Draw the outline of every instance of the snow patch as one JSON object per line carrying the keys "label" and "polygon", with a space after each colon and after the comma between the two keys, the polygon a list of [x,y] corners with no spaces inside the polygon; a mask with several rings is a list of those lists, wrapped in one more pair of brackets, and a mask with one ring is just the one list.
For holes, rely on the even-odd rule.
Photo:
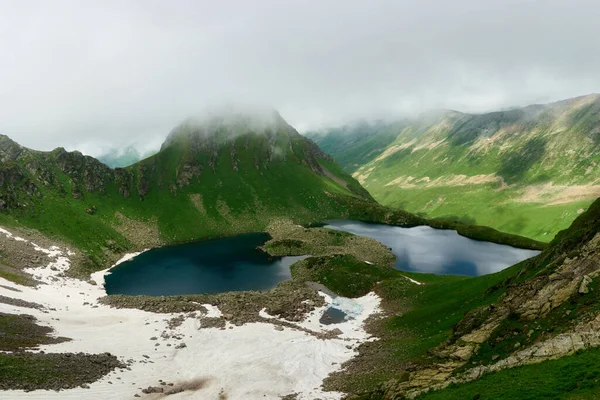
{"label": "snow patch", "polygon": [[417,285],[421,285],[424,283],[415,280],[407,276],[401,275],[405,278],[411,282]]}
{"label": "snow patch", "polygon": [[203,305],[207,310],[207,312],[205,316],[211,318],[218,318],[222,317],[222,313],[217,306],[216,306],[209,304],[203,304]]}
{"label": "snow patch", "polygon": [[[77,388],[58,392],[48,391],[27,392],[14,390],[2,392],[3,398],[18,399],[79,399],[84,398],[127,399],[141,393],[140,388],[159,385],[159,380],[177,384],[203,379],[207,382],[202,388],[171,395],[172,399],[218,398],[220,392],[232,399],[276,399],[292,393],[299,393],[298,398],[332,400],[342,398],[342,393],[321,391],[322,380],[355,355],[356,345],[371,338],[363,328],[364,321],[379,310],[380,299],[373,293],[357,299],[334,298],[324,293],[325,305],[316,309],[303,321],[294,324],[299,327],[322,333],[337,328],[344,332],[336,338],[323,340],[300,329],[287,328],[281,331],[274,330],[271,323],[249,323],[239,327],[228,324],[227,329],[209,328],[198,329],[198,319],[186,314],[157,314],[135,309],[116,309],[99,303],[98,298],[105,296],[104,277],[109,269],[91,274],[95,285],[65,276],[64,272],[70,267],[71,250],[53,247],[47,249],[35,246],[51,258],[51,262],[44,268],[31,268],[27,270],[45,284],[35,288],[17,285],[0,277],[0,284],[22,290],[16,293],[0,286],[0,294],[42,304],[47,310],[28,309],[0,303],[0,312],[30,314],[37,318],[40,324],[53,327],[56,335],[72,338],[69,342],[40,346],[40,350],[47,352],[75,352],[98,353],[109,352],[125,362],[130,362],[130,370],[115,371],[91,385],[89,389]],[[338,324],[326,326],[319,323],[320,316],[330,305],[340,308],[353,318]],[[208,317],[222,317],[221,311],[216,306],[204,304]],[[180,326],[169,328],[169,319],[183,316],[184,320]],[[122,258],[115,265],[130,259],[140,253],[133,253]],[[274,318],[263,309],[259,314],[266,318]],[[14,238],[10,232],[0,228],[0,232]]]}

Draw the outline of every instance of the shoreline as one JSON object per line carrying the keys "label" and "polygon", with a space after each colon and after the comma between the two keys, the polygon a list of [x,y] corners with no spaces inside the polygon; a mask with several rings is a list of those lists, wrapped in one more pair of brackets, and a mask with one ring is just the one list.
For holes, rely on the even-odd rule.
{"label": "shoreline", "polygon": [[[125,262],[129,261],[141,254],[150,250],[151,249],[146,249],[136,252],[128,253],[123,256],[113,265],[106,269],[90,273],[90,280],[94,282],[98,286],[104,288],[105,280],[105,276],[111,273],[110,270]],[[104,296],[108,295],[104,289]]]}
{"label": "shoreline", "polygon": [[[36,246],[36,250],[47,254],[52,260],[46,267],[27,269],[41,284],[34,288],[20,285],[0,278],[0,294],[17,299],[39,303],[45,308],[37,310],[0,303],[0,312],[33,315],[40,324],[54,329],[54,335],[72,338],[67,342],[43,346],[27,352],[66,353],[112,353],[128,366],[124,369],[114,371],[88,386],[55,392],[44,390],[31,391],[9,390],[1,393],[12,399],[77,399],[84,397],[113,399],[155,398],[156,394],[144,394],[141,390],[148,389],[172,393],[171,398],[215,398],[278,399],[282,396],[297,394],[297,399],[339,399],[343,395],[338,392],[323,392],[320,385],[330,373],[341,370],[341,364],[357,355],[356,347],[361,343],[372,339],[363,326],[365,319],[379,312],[380,300],[374,293],[350,301],[361,310],[353,320],[326,326],[319,323],[320,312],[331,304],[331,297],[321,293],[325,304],[310,311],[302,321],[282,320],[286,323],[278,326],[268,322],[247,322],[240,326],[226,320],[223,327],[202,327],[203,318],[216,319],[225,317],[216,305],[201,304],[202,309],[194,312],[162,313],[110,307],[98,301],[106,295],[103,285],[104,275],[112,268],[140,253],[128,254],[108,269],[92,273],[90,283],[64,275],[70,265],[70,250],[54,247],[46,249]],[[310,330],[323,334],[338,328],[342,333],[331,337],[317,337],[305,331]]]}

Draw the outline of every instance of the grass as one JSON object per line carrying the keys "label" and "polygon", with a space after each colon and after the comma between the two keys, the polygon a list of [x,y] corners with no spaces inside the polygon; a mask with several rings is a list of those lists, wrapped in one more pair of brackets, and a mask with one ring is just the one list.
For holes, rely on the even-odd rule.
{"label": "grass", "polygon": [[358,236],[342,231],[324,228],[307,228],[291,223],[288,219],[272,223],[267,229],[272,238],[262,247],[265,251],[274,256],[304,255],[315,256],[338,255],[346,254],[351,255],[365,265],[370,265],[364,261],[386,267],[391,267],[395,261],[395,257],[389,248],[373,239],[363,236]]}
{"label": "grass", "polygon": [[[387,327],[391,330],[407,330],[413,333],[407,343],[406,349],[401,350],[412,359],[425,356],[427,350],[438,345],[451,336],[453,327],[460,321],[465,313],[475,308],[492,303],[503,293],[504,288],[489,292],[489,288],[502,281],[516,272],[518,268],[511,267],[498,273],[474,278],[443,276],[430,276],[428,284],[420,286],[414,285],[410,293],[412,305],[412,309],[401,316],[392,317],[388,322]],[[422,277],[416,274],[413,278],[419,281]],[[384,288],[388,290],[384,295],[390,293],[386,286],[390,283],[385,283]],[[393,296],[386,298],[393,300]]]}
{"label": "grass", "polygon": [[[593,191],[566,199],[537,192],[539,185],[552,184],[557,192],[562,184],[567,187],[596,185],[600,156],[598,134],[592,134],[600,121],[600,101],[597,96],[588,96],[545,106],[474,115],[464,114],[448,111],[394,123],[349,126],[312,134],[313,138],[349,171],[353,173],[378,202],[384,205],[405,210],[429,218],[456,220],[466,223],[489,226],[498,230],[548,242],[561,230],[566,228],[578,216],[578,210],[587,208],[592,201]],[[524,198],[525,191],[529,188],[533,194]],[[479,182],[466,181],[470,177]]]}
{"label": "grass", "polygon": [[[357,394],[358,399],[380,399],[380,384],[391,379],[402,379],[409,365],[434,363],[437,359],[428,352],[453,336],[454,327],[468,311],[494,303],[507,288],[501,283],[517,274],[525,267],[522,263],[498,273],[475,278],[392,272],[388,275],[376,275],[375,279],[368,274],[364,282],[365,286],[354,294],[365,293],[371,284],[382,298],[384,307],[390,316],[370,326],[379,339],[376,347],[368,343],[361,345],[361,356],[351,361],[346,372],[336,373],[326,380],[325,387]],[[573,356],[536,365],[507,370],[486,376],[480,380],[418,397],[424,400],[449,399],[583,399],[600,392],[600,363],[597,362],[600,350],[594,349]],[[503,341],[494,349],[487,349],[484,343],[482,353],[474,358],[477,363],[482,356],[490,359],[504,348],[507,354],[514,349],[514,344],[532,327],[526,327],[514,316],[506,321],[493,338],[509,331],[510,340]],[[346,279],[353,270],[352,262],[336,264],[337,272],[324,268],[316,275],[322,283],[336,287],[349,284]],[[570,318],[562,308],[549,316],[547,321],[538,322],[541,331],[569,325],[563,318]],[[566,307],[577,308],[579,303],[593,306],[593,296],[587,300],[575,299]],[[402,274],[427,284],[418,286],[408,281]],[[512,338],[515,330],[524,334]]]}
{"label": "grass", "polygon": [[293,264],[291,268],[292,277],[297,280],[312,281],[321,283],[338,295],[351,298],[362,297],[371,291],[377,282],[394,277],[398,275],[398,272],[388,267],[380,267],[375,265],[371,265],[357,259],[353,255],[338,255],[318,257],[311,257]]}
{"label": "grass", "polygon": [[[218,145],[208,141],[202,151],[197,151],[198,145],[186,136],[177,137],[171,145],[157,154],[121,171],[121,177],[112,179],[114,173],[96,161],[79,159],[75,153],[51,153],[32,152],[10,170],[19,181],[16,185],[3,187],[0,193],[21,205],[0,213],[0,224],[9,228],[34,228],[51,238],[81,249],[87,257],[87,272],[104,268],[116,259],[118,254],[138,248],[142,229],[118,229],[122,222],[115,216],[119,213],[151,231],[156,243],[173,244],[207,238],[264,230],[271,221],[284,217],[292,219],[298,223],[307,223],[343,216],[344,210],[338,201],[338,197],[356,197],[370,200],[370,196],[356,181],[327,159],[309,142],[300,136],[281,131],[272,135],[249,133]],[[51,185],[37,184],[40,196],[32,196],[19,189],[29,182],[36,182],[42,175],[29,173],[31,163],[43,166],[54,181]],[[87,179],[104,179],[104,190],[85,191]],[[59,169],[58,154],[74,166],[68,175]],[[318,168],[326,168],[327,174],[318,174]],[[82,193],[78,199],[72,196],[73,191]],[[273,146],[281,149],[280,153],[273,154]],[[195,171],[186,176],[183,171]],[[95,213],[86,212],[94,207]]]}
{"label": "grass", "polygon": [[50,353],[40,354],[24,353],[4,354],[0,353],[0,390],[23,390],[28,391],[40,389],[51,390],[57,390],[75,388],[82,385],[92,383],[116,368],[125,368],[124,364],[120,363],[116,357],[107,353],[96,355],[79,353],[75,354],[56,354]]}
{"label": "grass", "polygon": [[593,200],[577,201],[563,204],[549,205],[541,203],[523,203],[515,200],[518,195],[517,191],[508,189],[503,192],[496,192],[493,188],[482,185],[476,185],[456,187],[396,189],[388,188],[376,189],[368,184],[366,186],[380,203],[393,207],[397,207],[427,218],[453,220],[470,224],[488,226],[501,231],[530,238],[544,242],[549,242],[560,231],[569,227],[574,219],[593,202]]}
{"label": "grass", "polygon": [[22,275],[3,270],[0,265],[0,277],[17,284],[25,286],[32,286],[34,282],[30,279]]}
{"label": "grass", "polygon": [[[381,383],[391,379],[401,379],[410,364],[429,364],[437,360],[427,352],[452,336],[454,327],[463,317],[465,313],[475,308],[493,303],[506,289],[498,284],[520,271],[520,266],[511,267],[498,273],[479,277],[442,276],[429,274],[407,273],[370,266],[369,272],[364,272],[366,277],[362,282],[355,273],[366,268],[349,260],[343,262],[333,259],[318,262],[311,276],[335,291],[345,292],[344,285],[351,285],[351,290],[345,294],[365,294],[371,286],[382,299],[382,305],[389,316],[371,324],[369,330],[380,339],[376,344],[366,343],[359,348],[362,356],[350,361],[347,371],[333,374],[325,383],[327,388],[352,393],[376,393]],[[417,285],[407,280],[406,276],[426,284]]]}
{"label": "grass", "polygon": [[34,348],[41,344],[46,344],[59,343],[69,339],[64,338],[56,338],[49,335],[54,331],[48,327],[37,325],[35,318],[27,315],[17,315],[0,313],[0,351],[12,351],[27,348]]}
{"label": "grass", "polygon": [[[584,294],[575,292],[564,302],[544,315],[533,320],[522,319],[518,313],[511,313],[492,333],[487,341],[483,342],[464,369],[481,364],[490,364],[495,358],[502,359],[511,354],[516,349],[523,348],[566,331],[582,321],[595,317],[600,311],[600,282],[595,278],[588,285],[589,292]],[[600,200],[592,204],[589,209],[574,222],[570,228],[558,234],[547,250],[539,256],[525,261],[519,264],[520,273],[510,277],[499,285],[503,287],[523,282],[533,277],[553,274],[557,265],[561,265],[566,255],[573,258],[577,256],[582,244],[588,243],[597,233],[600,220]]]}
{"label": "grass", "polygon": [[459,385],[454,385],[442,390],[422,395],[416,398],[420,400],[542,400],[561,400],[600,399],[600,349],[596,348],[578,352],[579,353],[556,360],[547,361],[537,364],[513,368],[490,374],[472,382]]}
{"label": "grass", "polygon": [[351,211],[346,216],[347,218],[366,222],[378,223],[406,227],[412,227],[422,225],[427,225],[439,229],[447,229],[456,230],[458,234],[476,240],[485,241],[527,249],[540,250],[544,249],[547,243],[514,234],[499,231],[489,227],[466,222],[457,221],[450,219],[427,219],[405,211],[384,206],[374,203],[369,203],[355,199],[344,199],[345,207]]}
{"label": "grass", "polygon": [[517,350],[528,347],[534,343],[542,341],[573,328],[576,324],[589,315],[596,316],[600,311],[600,304],[598,296],[600,285],[596,280],[589,284],[590,293],[586,294],[575,293],[570,299],[551,311],[546,315],[533,321],[521,319],[520,314],[512,313],[494,330],[487,341],[482,343],[477,351],[462,370],[479,365],[486,365],[505,358]]}
{"label": "grass", "polygon": [[[600,221],[600,199],[577,218],[569,229],[559,233],[543,253],[495,274],[472,278],[402,273],[426,284],[419,286],[410,284],[398,278],[385,279],[375,287],[389,316],[376,326],[375,334],[381,338],[377,352],[368,345],[360,347],[365,350],[362,358],[375,358],[378,362],[363,368],[353,368],[351,363],[347,373],[338,373],[333,376],[332,388],[362,394],[356,398],[373,400],[382,398],[383,392],[378,384],[393,379],[401,381],[406,378],[406,370],[410,365],[435,363],[438,359],[429,351],[449,339],[453,340],[471,328],[459,323],[467,312],[475,324],[478,320],[472,310],[482,310],[481,318],[485,318],[486,306],[497,301],[510,285],[517,284],[533,277],[552,274],[556,265],[560,265],[566,254],[570,257],[576,257],[580,248],[597,234]],[[446,389],[437,393],[425,395],[422,399],[543,399],[547,398],[566,399],[591,398],[586,396],[597,392],[600,386],[598,374],[592,370],[589,379],[584,376],[589,368],[598,370],[600,365],[597,360],[599,349],[579,355],[515,370],[507,370],[484,377],[482,380]],[[586,294],[575,293],[565,302],[544,316],[533,321],[522,320],[515,312],[499,326],[462,369],[504,358],[516,349],[565,331],[580,321],[597,314],[599,309],[600,284],[595,280],[587,287],[591,290]],[[557,382],[547,383],[559,375]],[[537,374],[537,368],[544,368],[542,373]],[[562,370],[573,370],[567,374]]]}
{"label": "grass", "polygon": [[397,135],[395,132],[394,126],[383,122],[373,123],[374,124],[366,123],[358,124],[354,126],[346,127],[335,129],[331,129],[326,132],[309,132],[304,135],[316,141],[321,149],[330,154],[334,154],[337,161],[342,168],[347,171],[352,172],[383,152],[388,145],[394,141]]}

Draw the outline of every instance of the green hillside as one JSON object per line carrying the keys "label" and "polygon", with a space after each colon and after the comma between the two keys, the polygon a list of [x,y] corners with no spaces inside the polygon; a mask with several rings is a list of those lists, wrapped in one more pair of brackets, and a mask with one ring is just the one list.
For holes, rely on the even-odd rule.
{"label": "green hillside", "polygon": [[335,155],[335,160],[342,168],[348,172],[353,172],[383,152],[389,144],[393,142],[397,136],[397,127],[391,124],[380,121],[375,123],[362,122],[337,128],[333,128],[322,131],[312,131],[305,134],[319,144],[319,147],[330,154]]}
{"label": "green hillside", "polygon": [[87,255],[85,265],[90,270],[106,266],[124,252],[164,244],[188,241],[206,237],[262,230],[274,219],[287,217],[303,223],[343,216],[344,210],[339,201],[347,196],[372,202],[370,195],[311,141],[301,136],[276,113],[258,117],[244,114],[217,115],[198,121],[188,121],[172,131],[159,153],[129,167],[112,169],[93,158],[59,148],[50,152],[39,152],[22,147],[5,136],[0,137],[0,224],[17,229],[34,228],[51,238],[60,240],[81,249]]}
{"label": "green hillside", "polygon": [[[600,266],[597,259],[600,246],[600,200],[597,200],[565,230],[560,232],[541,254],[497,273],[477,277],[443,276],[387,270],[383,263],[369,268],[349,255],[306,258],[292,267],[293,274],[307,280],[320,282],[340,295],[359,296],[372,290],[382,298],[383,317],[366,325],[367,331],[377,337],[378,341],[362,343],[358,348],[359,355],[324,381],[326,389],[351,393],[347,398],[356,400],[451,399],[583,399],[600,392],[598,358],[600,317]],[[406,276],[422,284],[417,285]]]}
{"label": "green hillside", "polygon": [[358,179],[380,203],[430,217],[453,219],[483,225],[549,242],[557,232],[565,228],[600,195],[600,96],[590,95],[545,105],[535,105],[513,110],[474,115],[450,111],[428,115],[415,120],[373,125],[362,135],[356,130],[343,129],[309,135]]}

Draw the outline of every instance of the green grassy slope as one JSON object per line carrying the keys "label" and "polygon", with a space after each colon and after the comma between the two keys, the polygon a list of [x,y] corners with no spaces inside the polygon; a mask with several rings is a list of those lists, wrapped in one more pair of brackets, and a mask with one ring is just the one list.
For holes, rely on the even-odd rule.
{"label": "green grassy slope", "polygon": [[524,366],[502,371],[482,378],[476,381],[460,385],[454,385],[444,390],[420,396],[416,399],[423,400],[462,400],[466,399],[493,400],[539,400],[543,399],[570,400],[587,400],[600,399],[600,349],[592,349],[556,360],[548,361],[535,365]]}
{"label": "green grassy slope", "polygon": [[[357,399],[383,399],[385,391],[380,389],[382,384],[392,379],[399,379],[414,365],[425,365],[436,361],[429,355],[429,350],[441,344],[452,335],[454,326],[461,320],[464,314],[474,308],[493,303],[504,292],[504,288],[496,288],[498,284],[519,271],[519,265],[500,272],[480,277],[439,276],[376,268],[366,274],[364,279],[356,277],[356,273],[365,268],[364,264],[334,258],[317,260],[323,263],[312,278],[348,296],[347,287],[339,284],[347,281],[350,274],[355,276],[352,288],[359,288],[358,296],[373,289],[382,299],[382,306],[389,316],[371,324],[368,329],[380,339],[375,344],[365,343],[358,348],[361,356],[349,362],[347,371],[336,373],[326,380],[326,388],[355,394]],[[292,271],[303,268],[310,260],[296,264]],[[405,278],[409,277],[425,284],[417,285]]]}
{"label": "green grassy slope", "polygon": [[112,170],[94,159],[60,149],[45,153],[23,148],[6,137],[0,138],[0,224],[11,227],[34,228],[51,237],[65,241],[84,251],[88,256],[90,269],[104,267],[122,252],[154,244],[183,242],[207,237],[263,230],[272,219],[287,217],[302,223],[342,216],[344,210],[339,204],[339,198],[354,197],[369,202],[372,198],[355,180],[345,173],[311,141],[302,136],[275,114],[267,125],[257,127],[249,116],[182,124],[172,132],[159,153],[127,168]]}
{"label": "green grassy slope", "polygon": [[[586,329],[577,327],[597,318],[599,311],[600,281],[594,276],[589,293],[580,293],[578,289],[582,276],[597,268],[598,234],[600,227],[600,200],[598,200],[566,230],[561,232],[540,255],[497,273],[474,278],[417,274],[384,269],[380,266],[368,269],[365,264],[346,256],[308,259],[294,265],[292,272],[322,283],[339,293],[357,297],[373,289],[381,297],[386,316],[367,325],[370,332],[379,338],[377,342],[364,344],[359,347],[360,356],[345,365],[345,370],[334,374],[324,382],[327,388],[352,393],[353,400],[403,399],[406,392],[400,388],[420,371],[451,364],[457,360],[447,349],[466,340],[466,335],[489,323],[488,314],[501,315],[512,300],[520,313],[527,309],[519,308],[541,293],[551,293],[557,277],[564,276],[566,287],[574,288],[573,293],[546,314],[521,318],[517,312],[508,310],[507,316],[476,349],[468,361],[454,370],[452,376],[457,377],[468,368],[495,363],[523,349],[567,332],[578,332],[585,336]],[[543,399],[586,399],[599,392],[600,382],[597,365],[598,349],[590,348],[554,361],[489,373],[479,380],[450,387],[418,397],[425,399]],[[406,277],[420,281],[422,285],[413,284]]]}
{"label": "green grassy slope", "polygon": [[305,135],[317,142],[320,148],[327,153],[334,155],[336,161],[342,168],[348,172],[353,172],[363,165],[375,158],[384,151],[386,147],[396,139],[397,135],[397,125],[383,122],[370,123],[363,122],[352,125],[346,126],[339,128],[333,128],[323,131],[314,131],[305,133]]}
{"label": "green grassy slope", "polygon": [[[590,347],[556,360],[550,360],[537,364],[517,367],[487,374],[478,380],[458,385],[452,385],[445,389],[420,396],[419,399],[460,399],[464,398],[495,399],[600,399],[600,375],[598,359],[599,349]],[[467,366],[492,364],[496,359],[503,359],[522,347],[542,342],[556,335],[575,331],[584,336],[586,329],[582,325],[597,318],[599,313],[599,281],[592,278],[588,294],[576,291],[554,309],[535,318],[526,318],[514,311],[493,331],[489,338],[480,345]],[[593,203],[587,212],[576,219],[568,229],[559,233],[545,252],[538,257],[523,262],[518,272],[496,287],[512,287],[509,297],[515,295],[514,288],[537,287],[540,292],[547,290],[540,285],[544,278],[556,273],[569,274],[564,271],[566,258],[581,259],[580,266],[595,262],[598,243],[595,238],[600,228],[600,200]],[[581,277],[576,275],[572,278],[575,283],[580,283]],[[495,307],[504,307],[499,301]],[[585,269],[578,274],[586,274]]]}
{"label": "green grassy slope", "polygon": [[[600,95],[591,95],[546,105],[531,106],[515,110],[478,115],[449,112],[388,126],[379,135],[369,131],[361,141],[357,132],[350,132],[351,141],[343,139],[345,131],[337,131],[311,136],[337,159],[342,159],[347,168],[380,203],[429,217],[453,219],[483,225],[549,242],[558,231],[566,228],[600,193]],[[383,151],[380,147],[376,153],[360,152],[361,148],[368,148],[379,139],[384,143],[389,140],[392,130],[396,136]],[[351,144],[358,154],[351,154],[348,148],[332,146],[336,141]],[[347,166],[360,164],[359,168]]]}

